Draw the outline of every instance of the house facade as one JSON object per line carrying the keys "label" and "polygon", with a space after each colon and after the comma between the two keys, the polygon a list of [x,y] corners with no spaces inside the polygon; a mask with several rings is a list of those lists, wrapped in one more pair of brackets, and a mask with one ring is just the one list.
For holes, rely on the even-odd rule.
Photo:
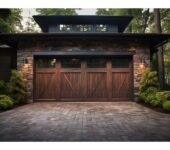
{"label": "house facade", "polygon": [[[9,70],[12,68],[16,69],[22,73],[26,88],[26,97],[29,102],[38,101],[118,101],[133,100],[137,94],[139,86],[139,82],[143,71],[145,67],[151,67],[153,54],[156,54],[158,47],[166,43],[170,36],[167,34],[145,34],[123,33],[125,29],[133,18],[129,16],[34,16],[35,21],[38,23],[43,32],[41,33],[22,33],[18,34],[6,33],[1,33],[0,36],[1,45],[4,44],[9,45],[10,48],[0,48],[1,52],[3,51],[10,58],[9,62],[3,65],[0,68],[9,68],[6,74],[9,74]],[[1,55],[2,65],[6,59],[4,59],[5,55]],[[9,76],[2,73],[4,77]],[[7,67],[3,67],[8,64],[10,65]]]}

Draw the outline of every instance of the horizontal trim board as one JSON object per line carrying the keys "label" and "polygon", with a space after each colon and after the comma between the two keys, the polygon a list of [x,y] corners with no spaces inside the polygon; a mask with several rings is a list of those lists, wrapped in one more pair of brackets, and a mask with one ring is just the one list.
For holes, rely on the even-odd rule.
{"label": "horizontal trim board", "polygon": [[131,56],[135,54],[135,52],[129,52],[131,51],[123,52],[118,52],[102,51],[103,52],[99,51],[94,51],[96,52],[92,51],[49,51],[51,52],[47,51],[49,52],[34,52],[33,55],[36,56]]}
{"label": "horizontal trim board", "polygon": [[112,100],[104,99],[98,99],[100,100],[92,99],[93,100],[89,99],[81,100],[82,99],[77,100],[71,99],[54,99],[56,100],[50,99],[35,99],[34,102],[118,102],[129,101],[133,101],[133,97],[132,99],[110,99]]}

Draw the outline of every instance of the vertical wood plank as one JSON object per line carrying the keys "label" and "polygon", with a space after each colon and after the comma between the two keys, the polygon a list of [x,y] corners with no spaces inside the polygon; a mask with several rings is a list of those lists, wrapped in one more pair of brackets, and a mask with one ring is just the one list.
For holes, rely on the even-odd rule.
{"label": "vertical wood plank", "polygon": [[60,60],[56,58],[57,62],[56,60],[56,100],[59,100],[60,98],[60,87],[61,83],[60,74],[61,74],[60,69],[61,67]]}
{"label": "vertical wood plank", "polygon": [[112,82],[112,64],[110,58],[107,62],[107,88],[108,100],[111,100],[112,98],[112,85],[113,87]]}
{"label": "vertical wood plank", "polygon": [[83,59],[81,64],[82,74],[82,99],[85,100],[87,99],[87,64],[85,60]]}

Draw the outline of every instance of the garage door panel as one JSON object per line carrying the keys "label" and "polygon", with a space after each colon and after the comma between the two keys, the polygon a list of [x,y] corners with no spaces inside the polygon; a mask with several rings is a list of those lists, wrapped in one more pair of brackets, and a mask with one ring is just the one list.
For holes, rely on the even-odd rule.
{"label": "garage door panel", "polygon": [[35,80],[35,87],[36,85],[35,94],[35,99],[44,99],[48,100],[53,99],[60,101],[68,100],[75,101],[73,100],[86,101],[94,100],[98,101],[109,100],[107,101],[125,100],[129,100],[132,96],[132,74],[131,76],[132,71],[131,58],[122,58],[124,57],[118,58],[119,57],[113,58],[87,58],[89,59],[81,58],[68,58],[58,59],[54,57],[49,58],[45,58],[37,59]]}
{"label": "garage door panel", "polygon": [[92,99],[96,98],[100,99],[101,98],[107,98],[107,85],[106,81],[107,73],[105,72],[106,73],[102,72],[103,73],[99,72],[91,72],[89,73],[88,71],[87,76],[87,98],[94,98]]}
{"label": "garage door panel", "polygon": [[37,73],[36,78],[36,98],[39,99],[55,99],[56,97],[56,77],[55,73]]}
{"label": "garage door panel", "polygon": [[130,93],[131,95],[130,83],[131,85],[130,80],[130,74],[127,72],[117,72],[112,73],[112,98],[121,98],[126,99],[130,97],[131,96]]}
{"label": "garage door panel", "polygon": [[81,98],[82,93],[81,95],[82,83],[81,85],[82,81],[81,83],[82,77],[81,72],[65,72],[67,73],[62,72],[61,75],[60,86],[60,90],[61,96],[60,94],[61,99],[70,99],[68,98],[72,99],[74,98],[78,99],[76,98]]}

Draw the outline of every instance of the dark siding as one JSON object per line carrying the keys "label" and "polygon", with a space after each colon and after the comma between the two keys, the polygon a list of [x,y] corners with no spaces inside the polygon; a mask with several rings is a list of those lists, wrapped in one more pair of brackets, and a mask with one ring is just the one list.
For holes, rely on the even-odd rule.
{"label": "dark siding", "polygon": [[57,25],[53,26],[49,26],[48,32],[50,33],[59,32],[60,31],[59,26],[60,25]]}
{"label": "dark siding", "polygon": [[10,73],[12,69],[16,69],[17,68],[16,55],[16,50],[7,48],[2,49],[1,47],[0,50],[0,80],[8,81],[10,77]]}

